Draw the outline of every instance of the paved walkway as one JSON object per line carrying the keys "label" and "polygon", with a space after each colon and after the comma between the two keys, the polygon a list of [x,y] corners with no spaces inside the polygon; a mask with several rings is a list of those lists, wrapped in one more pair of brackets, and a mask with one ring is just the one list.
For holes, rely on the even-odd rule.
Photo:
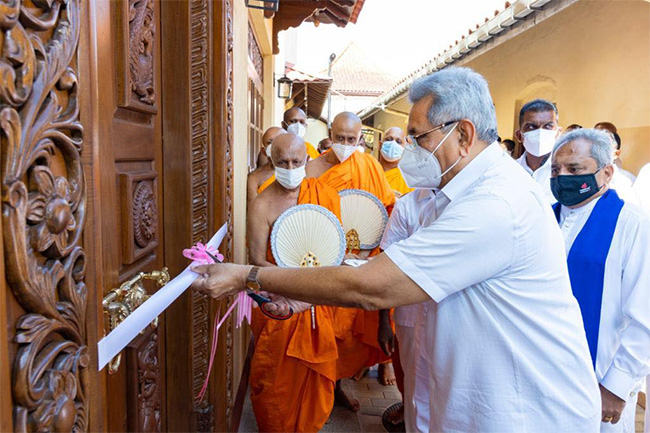
{"label": "paved walkway", "polygon": [[[361,411],[355,414],[342,407],[335,405],[330,419],[323,428],[321,432],[386,432],[382,424],[381,417],[385,409],[397,402],[401,401],[401,396],[395,386],[383,386],[378,383],[376,370],[371,370],[368,376],[360,381],[344,380],[343,384],[344,388],[352,393],[359,401],[361,405]],[[248,397],[243,413],[239,431],[248,433],[258,431]],[[643,419],[644,413],[641,407],[637,405],[636,433],[643,433]]]}

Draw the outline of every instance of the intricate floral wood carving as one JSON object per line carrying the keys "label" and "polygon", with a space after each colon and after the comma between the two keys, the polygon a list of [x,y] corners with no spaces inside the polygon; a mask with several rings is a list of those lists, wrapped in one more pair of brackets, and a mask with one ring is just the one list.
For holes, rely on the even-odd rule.
{"label": "intricate floral wood carving", "polygon": [[[226,147],[225,152],[226,174],[226,213],[228,224],[228,232],[225,240],[227,247],[226,261],[233,261],[233,211],[234,193],[233,176],[234,172],[233,161],[233,118],[234,110],[233,87],[233,55],[234,51],[233,32],[233,0],[224,0],[226,17],[225,23],[226,43],[226,63],[225,72],[227,84],[226,89]],[[229,420],[234,403],[233,353],[234,331],[232,320],[228,320],[226,328],[226,415]],[[229,300],[228,305],[233,301]]]}
{"label": "intricate floral wood carving", "polygon": [[260,81],[263,82],[264,78],[263,67],[263,56],[261,50],[250,23],[249,22],[248,29],[248,56],[252,63]]}
{"label": "intricate floral wood carving", "polygon": [[152,253],[158,245],[158,229],[157,186],[157,171],[148,171],[147,172],[121,173],[118,177],[120,186],[122,233],[123,263],[129,265]]}
{"label": "intricate floral wood carving", "polygon": [[121,36],[126,43],[118,43],[119,56],[118,67],[118,83],[120,91],[120,105],[126,107],[152,114],[156,114],[155,75],[155,66],[154,47],[156,36],[156,2],[152,0],[119,0],[117,4],[121,14]]}
{"label": "intricate floral wood carving", "polygon": [[0,4],[0,25],[3,40],[0,61],[0,134],[2,157],[2,206],[6,276],[16,300],[25,313],[15,323],[14,342],[17,346],[12,377],[15,431],[86,431],[88,427],[87,395],[89,357],[86,332],[87,289],[84,283],[85,257],[80,241],[83,232],[86,200],[84,176],[80,157],[83,141],[83,130],[79,120],[75,59],[79,36],[79,0],[43,0],[27,2],[3,0]]}
{"label": "intricate floral wood carving", "polygon": [[126,350],[127,362],[130,366],[129,372],[134,372],[133,377],[129,377],[129,386],[128,398],[132,400],[127,407],[133,412],[129,414],[129,431],[148,432],[162,432],[162,395],[160,385],[161,379],[158,359],[159,349],[157,329],[151,329],[136,339]]}
{"label": "intricate floral wood carving", "polygon": [[[209,134],[209,92],[208,81],[210,77],[208,70],[208,51],[209,35],[208,31],[209,9],[207,0],[191,0],[190,7],[191,37],[190,42],[190,73],[192,172],[192,244],[199,242],[206,242],[209,236],[208,215],[208,156]],[[207,296],[197,292],[192,292],[192,328],[193,336],[192,379],[193,395],[198,396],[207,375],[209,356],[209,306]],[[207,398],[200,402],[195,398],[193,411],[197,414],[197,426],[206,431],[212,431],[212,411]]]}

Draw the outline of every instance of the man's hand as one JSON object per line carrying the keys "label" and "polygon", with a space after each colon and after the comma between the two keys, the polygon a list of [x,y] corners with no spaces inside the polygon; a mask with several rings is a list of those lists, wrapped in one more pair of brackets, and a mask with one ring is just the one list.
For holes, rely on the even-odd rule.
{"label": "man's hand", "polygon": [[262,307],[266,311],[277,316],[287,316],[292,311],[296,314],[306,311],[312,306],[312,304],[287,298],[283,296],[271,294],[266,295],[272,302],[266,304]]}
{"label": "man's hand", "polygon": [[252,267],[250,266],[230,264],[211,264],[205,265],[194,266],[190,269],[199,275],[191,287],[195,290],[199,291],[215,299],[220,299],[238,293],[246,288],[246,279],[249,272]]}
{"label": "man's hand", "polygon": [[600,389],[602,404],[602,422],[616,424],[620,419],[622,413],[625,406],[626,402],[611,392],[601,385],[599,385]]}
{"label": "man's hand", "polygon": [[386,356],[391,357],[394,351],[394,334],[392,329],[389,323],[380,323],[378,331],[378,342],[379,346]]}

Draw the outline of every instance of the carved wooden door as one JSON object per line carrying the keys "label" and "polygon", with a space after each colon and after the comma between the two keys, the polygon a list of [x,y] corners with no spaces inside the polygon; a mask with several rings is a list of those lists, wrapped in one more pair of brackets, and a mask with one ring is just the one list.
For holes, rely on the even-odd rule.
{"label": "carved wooden door", "polygon": [[[102,239],[101,248],[103,253],[104,295],[142,272],[160,271],[164,267],[163,170],[160,49],[160,2],[149,0],[121,0],[108,2],[108,6],[97,10],[102,14],[110,16],[110,31],[98,34],[98,47],[112,47],[112,65],[102,63],[97,66],[112,70],[112,80],[109,76],[100,89],[104,97],[98,113],[109,121],[110,135],[103,142],[99,161],[102,180]],[[118,367],[108,366],[107,387],[107,431],[166,431],[165,407],[164,315],[156,326],[151,325],[127,346]],[[144,283],[142,287],[150,294],[157,289],[156,285]],[[122,288],[132,291],[138,288],[136,283]],[[104,316],[106,333],[111,319]]]}

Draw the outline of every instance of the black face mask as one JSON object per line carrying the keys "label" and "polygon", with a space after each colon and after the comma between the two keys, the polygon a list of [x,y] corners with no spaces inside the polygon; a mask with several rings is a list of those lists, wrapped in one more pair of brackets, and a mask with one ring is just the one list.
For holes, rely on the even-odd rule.
{"label": "black face mask", "polygon": [[596,194],[602,188],[599,187],[595,176],[600,169],[594,173],[579,175],[559,175],[550,179],[551,183],[551,190],[554,196],[562,205],[569,206],[574,206],[586,200]]}

